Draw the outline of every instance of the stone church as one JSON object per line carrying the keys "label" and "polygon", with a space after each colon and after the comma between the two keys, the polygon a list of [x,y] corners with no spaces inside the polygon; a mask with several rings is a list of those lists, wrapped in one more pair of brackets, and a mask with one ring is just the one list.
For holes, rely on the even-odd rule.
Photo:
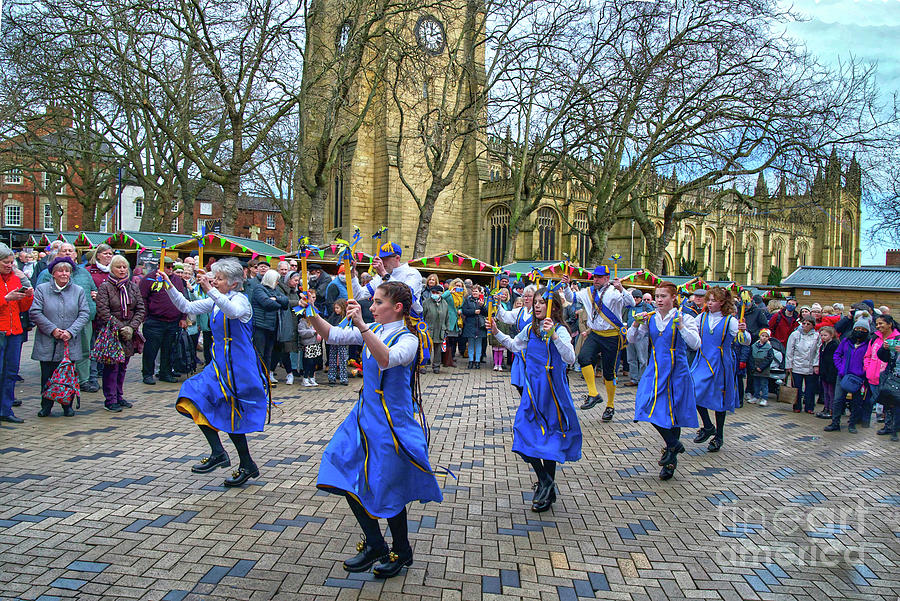
{"label": "stone church", "polygon": [[[458,98],[459,54],[463,45],[461,9],[451,3],[434,3],[419,14],[405,15],[392,26],[410,50],[406,51],[407,68],[375,86],[356,91],[357,98],[370,94],[372,107],[334,170],[325,218],[326,238],[349,237],[356,225],[362,230],[364,253],[375,249],[370,235],[382,226],[389,227],[389,237],[403,247],[404,259],[412,259],[420,214],[415,198],[423,198],[431,180],[422,139],[433,125],[433,115],[451,112],[453,99]],[[771,195],[761,174],[751,203],[725,202],[682,222],[666,249],[661,275],[678,275],[681,260],[695,260],[706,280],[732,280],[744,284],[765,284],[771,266],[779,266],[785,276],[801,265],[858,266],[860,261],[860,168],[854,158],[844,171],[835,152],[804,193],[788,193],[783,184]],[[457,250],[493,263],[500,263],[506,250],[513,188],[503,155],[503,140],[463,136],[449,146],[463,157],[445,189],[439,194],[430,228],[425,255]],[[532,229],[519,235],[513,257],[517,260],[561,260],[563,252],[584,266],[588,253],[588,238],[580,232],[587,228],[586,193],[570,180],[552,182],[540,207],[530,215]],[[628,214],[609,233],[607,256],[619,252],[622,267],[643,267],[645,247],[641,231]],[[340,52],[346,21],[331,18],[321,25],[328,30],[318,36],[322,44],[333,44]],[[660,197],[646,203],[645,210],[662,232],[661,215],[666,178],[661,178]]]}

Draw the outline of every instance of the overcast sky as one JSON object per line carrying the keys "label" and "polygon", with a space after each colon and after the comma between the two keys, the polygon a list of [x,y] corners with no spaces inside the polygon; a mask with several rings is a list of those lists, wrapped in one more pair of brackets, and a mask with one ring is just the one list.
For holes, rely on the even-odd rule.
{"label": "overcast sky", "polygon": [[[809,21],[791,24],[789,32],[805,43],[811,52],[819,56],[824,63],[833,63],[852,54],[861,59],[877,63],[877,79],[886,101],[900,88],[900,54],[897,50],[900,46],[900,0],[782,0],[783,4],[793,6],[796,11],[808,17]],[[864,215],[862,247],[862,264],[884,264],[884,252],[886,247],[870,243],[865,236],[866,217],[864,207]]]}

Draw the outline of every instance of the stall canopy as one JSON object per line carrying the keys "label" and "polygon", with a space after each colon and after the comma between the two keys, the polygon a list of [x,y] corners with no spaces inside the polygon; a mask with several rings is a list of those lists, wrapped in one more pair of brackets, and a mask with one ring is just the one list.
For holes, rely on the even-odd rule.
{"label": "stall canopy", "polygon": [[477,258],[455,250],[412,259],[409,264],[413,267],[422,271],[423,275],[434,273],[442,280],[458,277],[463,279],[469,278],[480,283],[486,283],[495,276],[498,268]]}
{"label": "stall canopy", "polygon": [[[214,257],[231,256],[249,259],[254,258],[271,263],[275,261],[284,260],[290,253],[261,241],[232,235],[228,235],[209,232],[202,237],[205,257],[213,256]],[[192,252],[198,251],[200,242],[200,236],[185,236],[175,244],[170,243],[166,246],[180,255],[186,256]]]}
{"label": "stall canopy", "polygon": [[42,234],[31,234],[28,236],[27,243],[29,246],[42,249],[46,248],[52,242],[46,233]]}
{"label": "stall canopy", "polygon": [[190,239],[190,236],[170,233],[131,231],[119,231],[100,241],[110,245],[113,249],[122,251],[126,253],[134,252],[138,253],[146,251],[153,251],[158,252],[162,245],[162,241],[165,240],[167,249],[178,243]]}
{"label": "stall canopy", "polygon": [[78,248],[93,248],[102,243],[109,238],[110,234],[102,232],[62,232],[59,236],[65,236],[65,241],[71,243]]}

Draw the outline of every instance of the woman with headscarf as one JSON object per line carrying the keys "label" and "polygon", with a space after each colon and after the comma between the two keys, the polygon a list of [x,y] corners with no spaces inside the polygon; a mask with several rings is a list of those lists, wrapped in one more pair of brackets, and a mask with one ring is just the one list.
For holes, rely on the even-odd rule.
{"label": "woman with headscarf", "polygon": [[[70,278],[76,266],[70,257],[57,257],[47,266],[52,280],[38,285],[34,293],[34,300],[29,310],[30,319],[37,327],[32,354],[32,359],[39,361],[41,366],[41,390],[44,390],[50,377],[63,359],[65,347],[68,343],[70,358],[74,363],[82,358],[82,348],[80,337],[85,326],[90,321],[90,310],[85,292],[82,287],[73,283]],[[53,401],[42,397],[39,417],[51,416]],[[74,410],[71,404],[63,405],[64,416],[70,417],[74,415]]]}
{"label": "woman with headscarf", "polygon": [[105,409],[114,412],[119,412],[124,408],[129,408],[133,405],[123,397],[123,388],[128,362],[135,352],[135,336],[146,315],[144,303],[138,286],[131,281],[129,262],[125,257],[116,254],[109,263],[109,273],[104,281],[99,285],[97,298],[98,332],[109,324],[122,346],[125,356],[124,362],[104,365],[102,375],[102,386],[105,399]]}
{"label": "woman with headscarf", "polygon": [[272,354],[277,333],[281,310],[289,308],[289,301],[287,296],[277,288],[277,284],[279,275],[277,271],[270,269],[263,276],[259,285],[253,287],[250,299],[253,311],[253,345],[269,371],[270,384],[276,384],[277,380],[274,375],[274,365],[272,359]]}

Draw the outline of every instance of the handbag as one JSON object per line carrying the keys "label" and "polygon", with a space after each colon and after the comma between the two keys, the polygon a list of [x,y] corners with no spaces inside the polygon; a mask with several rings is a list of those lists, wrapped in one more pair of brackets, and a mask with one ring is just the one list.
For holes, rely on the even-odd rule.
{"label": "handbag", "polygon": [[132,341],[133,349],[135,354],[142,354],[146,340],[142,333],[139,330],[135,329],[133,334]]}
{"label": "handbag", "polygon": [[845,373],[841,378],[839,383],[841,388],[844,392],[853,394],[858,392],[862,389],[864,382],[862,377],[849,372],[849,365],[852,352],[851,354],[848,344],[848,351],[845,363]]}
{"label": "handbag", "polygon": [[[65,340],[63,358],[47,382],[41,395],[45,399],[57,402],[64,406],[69,406],[77,401],[77,408],[80,408],[80,389],[78,377],[74,364],[71,360],[68,341]],[[56,348],[54,343],[54,354]]]}
{"label": "handbag", "polygon": [[125,362],[126,358],[122,345],[118,337],[115,325],[111,319],[100,331],[92,348],[91,353],[91,359],[95,360],[99,363],[107,365],[121,363]]}

